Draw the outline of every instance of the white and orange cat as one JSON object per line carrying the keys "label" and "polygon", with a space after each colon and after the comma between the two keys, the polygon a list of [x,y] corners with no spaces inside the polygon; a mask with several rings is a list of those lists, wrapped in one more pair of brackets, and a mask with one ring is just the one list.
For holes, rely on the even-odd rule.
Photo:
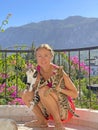
{"label": "white and orange cat", "polygon": [[27,67],[26,70],[27,81],[26,86],[27,87],[24,92],[26,92],[28,90],[30,93],[33,89],[33,85],[35,84],[36,78],[35,76],[34,78],[34,74],[36,71],[34,67],[34,66],[30,67]]}

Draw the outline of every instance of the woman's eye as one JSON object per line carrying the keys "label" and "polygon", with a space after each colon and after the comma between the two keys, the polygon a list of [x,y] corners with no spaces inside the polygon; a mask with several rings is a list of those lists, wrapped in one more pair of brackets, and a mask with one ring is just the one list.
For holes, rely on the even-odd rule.
{"label": "woman's eye", "polygon": [[45,55],[45,57],[48,57],[48,55]]}
{"label": "woman's eye", "polygon": [[43,55],[45,56],[38,55],[38,58],[46,58],[50,56],[48,55]]}
{"label": "woman's eye", "polygon": [[41,55],[37,56],[40,57],[41,57]]}

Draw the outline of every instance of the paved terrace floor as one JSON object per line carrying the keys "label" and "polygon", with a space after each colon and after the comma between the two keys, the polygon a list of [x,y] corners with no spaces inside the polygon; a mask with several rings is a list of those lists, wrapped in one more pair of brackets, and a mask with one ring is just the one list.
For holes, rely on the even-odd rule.
{"label": "paved terrace floor", "polygon": [[[12,119],[16,121],[18,125],[18,130],[57,130],[53,128],[55,127],[54,126],[52,122],[49,122],[49,128],[29,128],[25,127],[23,123],[26,122],[36,119],[36,118],[33,112],[29,110],[26,106],[22,105],[18,106],[20,105],[15,106],[17,105],[0,105],[0,118],[3,118]],[[98,130],[98,110],[94,110],[86,109],[77,108],[76,111],[76,113],[80,116],[79,118],[75,117],[72,118],[68,123],[64,124],[64,126],[65,130]]]}
{"label": "paved terrace floor", "polygon": [[[64,125],[64,130],[98,130],[96,129],[93,128],[93,129],[89,127],[80,126],[68,124],[67,123],[66,128]],[[18,130],[56,130],[56,127],[55,129],[53,125],[49,125],[49,127],[47,128],[30,128],[26,127],[22,124],[18,124]]]}

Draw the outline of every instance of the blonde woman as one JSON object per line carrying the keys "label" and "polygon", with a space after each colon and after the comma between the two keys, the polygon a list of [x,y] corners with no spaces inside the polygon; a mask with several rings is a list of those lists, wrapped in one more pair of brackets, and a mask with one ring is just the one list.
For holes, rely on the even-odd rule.
{"label": "blonde woman", "polygon": [[[60,67],[52,63],[53,57],[54,57],[54,53],[51,47],[47,44],[42,44],[36,49],[35,53],[37,61],[38,67],[37,65],[36,81],[34,86],[32,92],[27,91],[27,92],[23,94],[22,98],[25,103],[28,107],[32,109],[32,110],[35,114],[37,118],[38,119],[30,122],[25,123],[25,126],[32,127],[32,128],[37,127],[42,127],[40,128],[48,127],[48,120],[52,117],[54,121],[56,129],[61,130],[63,130],[62,124],[62,120],[60,114],[61,109],[60,108],[58,104],[59,100],[58,99],[57,93],[62,93],[68,96],[68,97],[77,98],[77,90],[75,86],[67,74],[63,71],[63,76],[64,82],[65,86],[64,84],[65,89],[61,89],[60,86],[61,81],[62,83],[62,79],[60,79],[59,83],[56,88],[55,86],[56,91],[49,91],[52,90],[52,80],[49,82],[48,78],[49,80],[53,75],[54,77],[55,73],[59,68]],[[45,84],[40,87],[41,85],[41,81],[42,83],[43,84],[44,82],[47,84]],[[33,107],[31,107],[32,105],[32,100],[33,102]],[[44,81],[47,81],[47,83],[46,82]]]}

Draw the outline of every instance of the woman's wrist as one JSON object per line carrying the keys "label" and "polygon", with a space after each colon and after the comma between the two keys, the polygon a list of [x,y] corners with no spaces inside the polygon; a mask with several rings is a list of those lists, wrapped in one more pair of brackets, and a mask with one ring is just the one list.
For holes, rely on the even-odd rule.
{"label": "woman's wrist", "polygon": [[62,92],[62,88],[60,87],[59,86],[58,92],[61,93]]}

